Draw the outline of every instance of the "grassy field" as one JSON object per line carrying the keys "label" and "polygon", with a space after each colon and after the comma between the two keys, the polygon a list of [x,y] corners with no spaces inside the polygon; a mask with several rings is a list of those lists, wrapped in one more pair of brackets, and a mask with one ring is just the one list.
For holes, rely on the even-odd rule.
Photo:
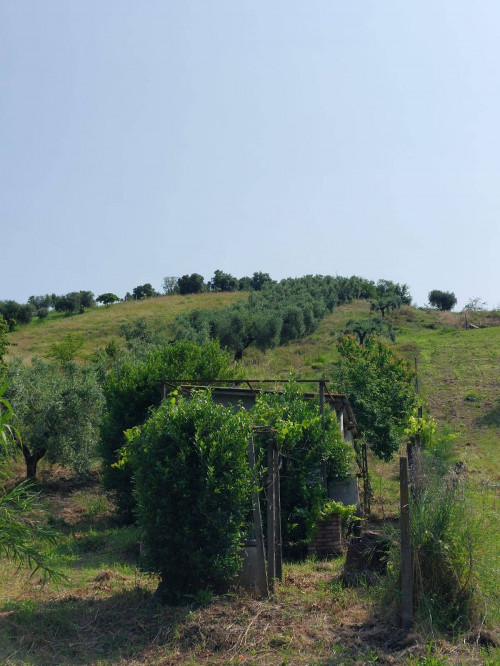
{"label": "grassy field", "polygon": [[40,579],[3,561],[0,576],[0,662],[6,666],[21,664],[45,665],[68,664],[116,665],[120,664],[162,666],[173,664],[246,664],[250,665],[307,664],[318,666],[380,664],[434,665],[447,664],[495,664],[495,653],[466,642],[474,639],[466,635],[455,641],[399,631],[393,608],[386,607],[381,586],[344,588],[340,580],[343,558],[320,562],[312,559],[302,563],[285,565],[283,578],[271,600],[260,601],[235,592],[215,597],[205,606],[190,604],[177,608],[158,605],[153,595],[157,580],[140,573],[138,566],[138,535],[135,527],[117,527],[113,515],[113,505],[100,486],[98,476],[84,486],[77,484],[60,469],[44,467],[41,477],[42,509],[64,535],[54,554],[54,560],[67,578],[67,583],[41,585]]}
{"label": "grassy field", "polygon": [[[389,317],[394,326],[396,334],[396,350],[413,363],[417,359],[420,394],[426,411],[442,426],[446,425],[459,436],[456,442],[456,452],[484,481],[497,485],[500,481],[500,358],[500,318],[483,316],[489,327],[466,330],[462,328],[463,315],[420,310],[409,307],[403,307]],[[250,377],[285,377],[306,378],[335,377],[335,365],[337,360],[336,339],[349,320],[369,317],[369,303],[360,301],[341,307],[325,319],[315,333],[300,341],[262,353],[257,350],[249,350],[244,361]],[[336,390],[333,381],[330,389]]]}
{"label": "grassy field", "polygon": [[[382,586],[344,588],[339,579],[343,557],[326,562],[310,561],[285,565],[284,577],[271,600],[258,601],[236,593],[215,597],[204,608],[190,603],[178,608],[158,606],[153,595],[157,580],[140,572],[137,528],[117,524],[112,499],[103,492],[97,467],[90,482],[78,483],[66,469],[42,461],[40,469],[40,513],[63,534],[53,553],[53,562],[67,577],[66,583],[41,585],[40,578],[5,561],[0,561],[0,663],[9,666],[20,664],[166,665],[171,664],[333,665],[394,664],[438,666],[448,664],[500,664],[500,653],[476,642],[477,636],[459,635],[447,640],[421,625],[408,635],[398,630],[395,609],[386,605]],[[485,518],[485,529],[492,538],[484,539],[483,559],[490,563],[491,586],[498,585],[498,558],[500,463],[499,455],[500,423],[500,327],[495,315],[480,315],[487,327],[464,331],[461,314],[428,312],[406,307],[391,316],[397,335],[396,345],[400,352],[418,365],[420,392],[427,412],[457,434],[454,456],[465,461],[473,484],[475,504]],[[14,353],[28,361],[34,354],[41,354],[70,331],[84,334],[88,354],[118,335],[121,322],[143,316],[167,327],[176,314],[194,307],[218,307],[242,297],[241,293],[167,298],[119,304],[70,317],[53,316],[13,332]],[[245,353],[244,365],[249,378],[335,377],[336,337],[349,319],[369,316],[369,304],[358,302],[339,308],[307,339],[264,353],[252,349]],[[375,528],[398,515],[398,466],[371,460],[374,494],[372,523]],[[13,479],[22,474],[22,466],[14,469]],[[497,620],[487,618],[493,629]]]}

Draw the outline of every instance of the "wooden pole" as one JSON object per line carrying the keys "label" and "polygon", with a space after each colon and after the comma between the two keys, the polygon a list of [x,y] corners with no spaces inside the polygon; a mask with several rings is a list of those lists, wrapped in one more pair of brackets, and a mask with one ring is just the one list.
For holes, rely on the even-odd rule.
{"label": "wooden pole", "polygon": [[276,549],[275,553],[276,559],[276,577],[280,582],[282,579],[282,541],[281,518],[280,486],[280,455],[277,449],[275,441],[273,442],[275,457],[276,472],[275,475],[275,529]]}
{"label": "wooden pole", "polygon": [[267,478],[267,551],[268,577],[268,585],[270,593],[274,592],[274,584],[276,576],[276,560],[275,549],[276,537],[275,522],[276,518],[275,501],[275,474],[274,453],[275,445],[273,439],[269,439],[267,446],[267,463],[268,467]]}
{"label": "wooden pole", "polygon": [[[324,398],[325,382],[320,380],[319,385],[319,393],[320,411],[322,428],[324,431],[325,427],[324,404]],[[321,473],[323,486],[327,492],[328,489],[328,483],[326,462],[322,462],[321,467]]]}
{"label": "wooden pole", "polygon": [[[252,495],[253,519],[257,554],[257,567],[258,571],[256,584],[261,595],[267,597],[269,593],[267,577],[262,520],[260,506],[259,494],[258,489],[255,489]],[[255,450],[253,437],[251,437],[249,442],[248,457],[251,470],[255,471]]]}
{"label": "wooden pole", "polygon": [[401,615],[402,629],[406,631],[410,629],[412,618],[412,577],[410,531],[410,515],[408,481],[408,465],[406,457],[400,457],[400,495],[401,527]]}
{"label": "wooden pole", "polygon": [[371,511],[371,502],[370,491],[371,493],[370,485],[367,454],[367,447],[366,442],[363,441],[361,454],[362,456],[362,465],[363,487],[363,510],[365,517],[369,515]]}

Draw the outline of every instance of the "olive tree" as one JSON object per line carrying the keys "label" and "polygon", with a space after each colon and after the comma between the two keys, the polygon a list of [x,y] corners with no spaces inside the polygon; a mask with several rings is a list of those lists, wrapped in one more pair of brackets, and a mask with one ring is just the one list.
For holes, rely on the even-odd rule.
{"label": "olive tree", "polygon": [[100,302],[107,306],[111,305],[113,303],[117,302],[121,300],[116,294],[110,292],[106,292],[106,293],[101,294],[96,298],[96,302]]}
{"label": "olive tree", "polygon": [[378,335],[383,336],[395,343],[395,334],[392,324],[388,320],[377,317],[373,317],[373,318],[361,320],[349,320],[344,329],[343,333],[347,335],[354,335],[362,346],[365,342],[365,341],[374,335]]}
{"label": "olive tree", "polygon": [[430,305],[440,310],[444,311],[448,311],[453,309],[457,302],[456,295],[452,292],[447,292],[439,290],[432,290],[428,296]]}
{"label": "olive tree", "polygon": [[13,300],[9,300],[5,301],[0,301],[0,314],[4,319],[8,326],[11,332],[17,324],[26,324],[30,322],[35,312],[34,308],[30,303],[24,304],[20,304]]}
{"label": "olive tree", "polygon": [[11,454],[15,449],[20,436],[16,428],[12,426],[13,411],[10,403],[5,397],[7,385],[0,388],[0,545],[0,556],[13,561],[19,565],[27,566],[33,573],[40,571],[42,575],[42,581],[48,578],[55,579],[62,579],[61,575],[50,566],[50,558],[40,550],[41,543],[48,545],[55,543],[58,536],[52,527],[34,518],[33,511],[36,507],[38,496],[30,490],[30,485],[28,480],[18,484],[12,489],[7,491],[1,483]]}
{"label": "olive tree", "polygon": [[35,478],[39,461],[46,456],[51,462],[60,462],[70,465],[76,473],[83,474],[88,471],[91,458],[95,451],[98,437],[98,430],[103,404],[102,393],[94,373],[90,368],[80,367],[72,363],[58,364],[35,359],[30,367],[17,363],[11,364],[8,369],[9,387],[7,393],[15,414],[13,421],[20,435],[14,439],[25,460],[27,478]]}

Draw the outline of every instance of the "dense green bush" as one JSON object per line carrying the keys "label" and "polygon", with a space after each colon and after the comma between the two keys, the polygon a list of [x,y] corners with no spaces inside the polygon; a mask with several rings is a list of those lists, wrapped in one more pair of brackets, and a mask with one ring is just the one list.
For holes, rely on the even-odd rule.
{"label": "dense green bush", "polygon": [[109,372],[104,383],[104,392],[107,408],[101,429],[100,450],[103,461],[103,478],[105,486],[116,491],[119,508],[126,517],[131,518],[134,504],[131,482],[131,471],[126,467],[116,468],[117,452],[125,443],[124,431],[145,421],[151,408],[161,403],[161,381],[168,379],[183,379],[203,382],[212,379],[235,377],[238,370],[227,353],[221,350],[216,341],[203,346],[186,341],[170,345],[166,344],[150,348],[144,357],[131,356],[114,366]]}
{"label": "dense green bush", "polygon": [[235,576],[242,562],[238,554],[245,532],[245,518],[251,507],[251,475],[247,458],[250,427],[248,412],[242,410],[234,415],[233,410],[213,403],[209,392],[198,392],[188,400],[175,395],[151,413],[146,423],[129,431],[127,444],[123,451],[124,461],[133,471],[138,520],[147,554],[146,565],[149,570],[160,574],[159,593],[164,600],[176,602],[203,589],[215,589]]}
{"label": "dense green bush", "polygon": [[[335,413],[326,409],[322,420],[317,398],[306,400],[296,385],[290,384],[281,392],[259,394],[251,417],[257,425],[269,425],[276,429],[276,440],[282,456],[281,487],[282,540],[286,557],[304,557],[310,537],[311,516],[320,512],[326,501],[326,492],[322,482],[322,470],[326,471],[327,479],[346,478],[351,474],[354,462],[352,447],[342,440]],[[259,446],[261,464],[265,467],[265,442],[260,438],[255,438]]]}
{"label": "dense green bush", "polygon": [[376,455],[383,460],[390,460],[400,447],[403,435],[416,406],[417,400],[414,389],[415,374],[409,362],[398,356],[390,345],[375,336],[368,338],[363,345],[359,344],[352,335],[340,337],[337,346],[339,353],[339,362],[337,374],[338,387],[346,393],[352,405],[361,434]]}

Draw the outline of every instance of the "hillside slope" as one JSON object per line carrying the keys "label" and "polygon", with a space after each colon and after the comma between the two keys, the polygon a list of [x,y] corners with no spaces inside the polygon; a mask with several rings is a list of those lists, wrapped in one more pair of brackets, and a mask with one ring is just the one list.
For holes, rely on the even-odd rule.
{"label": "hillside slope", "polygon": [[[500,317],[496,314],[475,314],[477,323],[486,323],[489,327],[465,330],[463,326],[463,315],[456,313],[441,313],[404,306],[390,316],[396,332],[396,349],[412,361],[417,360],[420,394],[429,413],[442,425],[446,425],[459,434],[456,444],[458,454],[467,460],[472,469],[481,470],[485,480],[496,483],[500,480],[500,372]],[[81,333],[85,339],[85,351],[89,353],[118,337],[120,324],[142,317],[166,329],[176,315],[197,308],[218,308],[247,297],[244,292],[181,296],[168,296],[142,301],[125,302],[108,307],[97,307],[83,314],[67,317],[54,313],[45,321],[18,328],[9,337],[16,346],[11,348],[10,356],[19,356],[27,362],[34,355],[41,355],[68,333]],[[323,321],[315,333],[296,342],[263,353],[255,349],[247,349],[243,361],[247,376],[255,379],[292,377],[303,378],[335,377],[336,339],[349,319],[369,318],[369,304],[365,301],[358,301],[340,307]]]}
{"label": "hillside slope", "polygon": [[[455,444],[458,456],[466,461],[473,470],[480,470],[485,481],[495,484],[500,480],[500,322],[491,315],[486,323],[495,324],[484,328],[466,330],[462,328],[462,315],[458,313],[441,313],[404,306],[389,317],[395,328],[397,351],[413,363],[417,361],[420,394],[426,410],[442,426],[446,425],[459,435]],[[314,334],[298,342],[263,353],[256,350],[249,352],[245,362],[252,377],[284,377],[288,373],[297,378],[335,377],[335,364],[337,360],[336,339],[349,319],[369,318],[369,303],[360,301],[341,307],[325,320]]]}
{"label": "hillside slope", "polygon": [[60,342],[65,335],[77,333],[85,336],[85,351],[89,353],[106,345],[111,339],[119,337],[121,324],[141,318],[166,329],[176,316],[194,309],[219,308],[247,298],[247,292],[227,292],[200,294],[163,296],[151,299],[122,302],[109,306],[97,306],[83,313],[67,316],[62,313],[52,312],[46,320],[40,321],[36,319],[26,326],[20,326],[11,333],[9,339],[15,346],[11,348],[9,357],[21,357],[26,363],[34,356],[42,356],[52,344]]}

